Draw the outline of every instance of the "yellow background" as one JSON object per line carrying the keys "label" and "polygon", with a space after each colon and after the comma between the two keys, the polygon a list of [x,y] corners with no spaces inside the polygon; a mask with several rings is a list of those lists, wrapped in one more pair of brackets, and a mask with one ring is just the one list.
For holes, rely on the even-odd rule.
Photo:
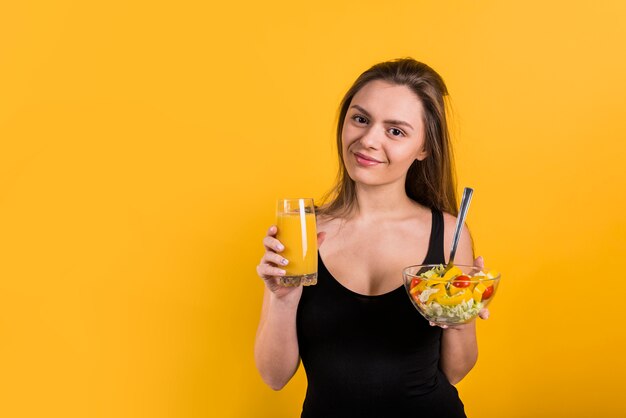
{"label": "yellow background", "polygon": [[446,79],[452,97],[459,186],[472,185],[476,190],[469,217],[478,252],[504,275],[489,321],[479,324],[480,362],[458,387],[469,417],[625,417],[622,389],[625,374],[624,285],[626,113],[626,3],[622,1],[415,1],[223,2],[219,7],[204,1],[24,1],[0,3],[0,417],[293,417],[299,414],[307,381],[301,369],[284,391],[274,393],[261,382],[253,363],[253,345],[263,286],[254,269],[262,254],[261,239],[274,217],[274,199],[283,196],[322,196],[335,177],[334,121],[340,98],[355,78],[374,62],[410,55],[433,66]]}

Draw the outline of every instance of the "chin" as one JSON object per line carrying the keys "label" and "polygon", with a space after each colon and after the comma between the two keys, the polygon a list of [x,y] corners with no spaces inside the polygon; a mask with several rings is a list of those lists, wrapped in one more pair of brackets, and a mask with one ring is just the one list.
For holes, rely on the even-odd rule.
{"label": "chin", "polygon": [[367,186],[381,186],[389,183],[386,183],[388,182],[383,181],[382,182],[380,178],[373,178],[370,176],[353,176],[351,175],[350,177],[355,184]]}

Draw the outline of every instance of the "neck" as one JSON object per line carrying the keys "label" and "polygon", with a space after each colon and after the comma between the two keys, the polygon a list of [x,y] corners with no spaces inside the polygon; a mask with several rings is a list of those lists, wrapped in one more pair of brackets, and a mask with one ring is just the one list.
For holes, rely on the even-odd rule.
{"label": "neck", "polygon": [[368,186],[360,184],[356,184],[356,194],[358,206],[352,218],[364,220],[388,219],[405,214],[407,211],[415,208],[416,203],[407,196],[403,183],[395,183],[395,184],[376,186]]}

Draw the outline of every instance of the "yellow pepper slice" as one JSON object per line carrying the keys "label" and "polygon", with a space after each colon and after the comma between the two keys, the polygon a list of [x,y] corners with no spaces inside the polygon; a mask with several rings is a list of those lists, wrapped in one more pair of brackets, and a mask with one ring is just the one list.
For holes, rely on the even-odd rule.
{"label": "yellow pepper slice", "polygon": [[489,278],[485,276],[486,277],[480,277],[480,284],[484,285],[485,287],[486,288],[493,285],[495,282],[495,280]]}
{"label": "yellow pepper slice", "polygon": [[476,303],[481,302],[482,298],[482,295],[486,289],[486,286],[482,283],[478,283],[474,288],[473,292],[473,296],[474,300]]}
{"label": "yellow pepper slice", "polygon": [[467,301],[472,298],[472,294],[465,289],[461,289],[461,291],[454,296],[450,296],[446,294],[439,295],[439,293],[435,295],[436,297],[436,301],[440,304],[444,306],[454,306],[459,304],[463,301]]}
{"label": "yellow pepper slice", "polygon": [[418,285],[414,287],[420,291],[421,291],[425,290],[428,286],[429,284],[431,285],[433,284],[428,281],[430,280],[425,279],[418,283]]}
{"label": "yellow pepper slice", "polygon": [[454,265],[451,269],[446,272],[442,279],[443,281],[447,281],[452,279],[455,277],[463,274],[462,270],[458,267]]}
{"label": "yellow pepper slice", "polygon": [[444,295],[446,294],[445,285],[443,284],[439,284],[435,285],[430,288],[438,289],[438,291],[430,295],[426,303],[429,303],[435,300],[436,300],[437,296],[440,295]]}
{"label": "yellow pepper slice", "polygon": [[451,284],[448,289],[449,294],[452,296],[453,296],[467,289],[457,287]]}
{"label": "yellow pepper slice", "polygon": [[487,272],[487,277],[490,278],[494,278],[498,276],[499,274],[499,272],[495,270],[489,270],[491,271]]}

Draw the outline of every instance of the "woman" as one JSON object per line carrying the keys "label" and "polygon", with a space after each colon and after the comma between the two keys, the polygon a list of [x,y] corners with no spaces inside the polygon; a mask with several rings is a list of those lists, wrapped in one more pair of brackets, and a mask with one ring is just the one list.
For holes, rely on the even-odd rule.
{"label": "woman", "polygon": [[[307,374],[308,387],[301,417],[465,417],[464,408],[454,387],[473,367],[477,358],[475,323],[452,327],[438,327],[428,323],[412,306],[402,286],[400,273],[404,267],[415,264],[446,263],[456,219],[457,207],[451,151],[444,104],[447,89],[441,77],[431,68],[412,59],[400,59],[375,65],[360,76],[346,94],[341,104],[337,130],[340,170],[332,201],[318,210],[319,271],[317,286],[289,288],[277,286],[277,277],[285,274],[281,267],[289,263],[280,254],[284,247],[275,237],[277,230],[273,225],[263,240],[266,252],[256,270],[266,285],[262,312],[255,345],[255,360],[263,380],[275,390],[281,389],[295,373],[301,358]],[[471,237],[466,227],[462,234],[455,261],[459,264],[471,264],[473,260]],[[480,316],[485,320],[489,312],[483,310]]]}

